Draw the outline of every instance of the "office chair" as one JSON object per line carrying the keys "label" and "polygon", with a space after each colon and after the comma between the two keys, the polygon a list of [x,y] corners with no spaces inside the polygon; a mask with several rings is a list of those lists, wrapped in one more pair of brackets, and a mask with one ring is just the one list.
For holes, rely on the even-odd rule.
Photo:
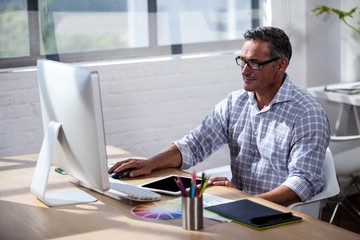
{"label": "office chair", "polygon": [[325,184],[323,190],[319,193],[307,201],[294,203],[288,206],[289,209],[292,209],[306,214],[318,219],[320,220],[323,206],[323,200],[333,197],[339,194],[340,190],[339,185],[337,179],[332,151],[328,147],[327,149],[325,157],[324,168]]}
{"label": "office chair", "polygon": [[354,135],[350,136],[332,136],[330,142],[330,147],[333,153],[336,174],[339,181],[342,177],[347,177],[351,180],[349,185],[343,187],[341,192],[336,201],[335,207],[329,222],[332,223],[335,217],[340,206],[341,206],[351,214],[355,216],[356,219],[360,220],[360,210],[351,204],[346,198],[355,188],[360,194],[360,135]]}

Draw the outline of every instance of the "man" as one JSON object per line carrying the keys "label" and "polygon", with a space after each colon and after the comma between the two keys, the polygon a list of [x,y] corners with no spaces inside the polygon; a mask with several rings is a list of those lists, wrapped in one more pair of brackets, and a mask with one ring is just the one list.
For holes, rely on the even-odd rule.
{"label": "man", "polygon": [[214,185],[221,185],[232,186],[261,198],[286,206],[299,201],[305,201],[321,191],[324,183],[323,166],[326,149],[329,143],[330,129],[326,114],[321,107],[316,99],[306,92],[293,85],[285,71],[288,67],[292,52],[291,44],[287,35],[280,29],[272,27],[259,27],[248,31],[244,35],[245,40],[239,57],[236,58],[236,63],[240,66],[244,84],[244,89],[232,92],[224,100],[217,104],[211,112],[200,125],[180,140],[175,142],[162,152],[146,160],[130,159],[118,163],[109,169],[109,173],[122,171],[129,168],[136,168],[131,172],[130,177],[148,174],[156,169],[172,167],[186,169],[202,161],[226,143],[230,150],[232,177],[231,182],[223,177],[214,177],[210,179]]}

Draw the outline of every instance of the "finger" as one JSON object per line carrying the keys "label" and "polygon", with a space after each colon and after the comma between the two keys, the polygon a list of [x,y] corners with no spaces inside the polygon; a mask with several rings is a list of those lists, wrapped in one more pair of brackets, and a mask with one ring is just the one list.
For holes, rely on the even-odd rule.
{"label": "finger", "polygon": [[[128,162],[128,160],[125,160],[117,162],[110,168],[109,168],[108,172],[109,174],[114,172],[114,171],[123,165],[127,162]],[[118,172],[118,171],[119,170],[115,171]]]}
{"label": "finger", "polygon": [[225,186],[230,187],[232,187],[232,183],[229,181],[225,181]]}
{"label": "finger", "polygon": [[134,167],[135,169],[130,172],[130,176],[133,177],[141,176],[143,175],[147,175],[151,173],[152,172],[151,168],[148,167],[146,163],[145,165],[146,162],[142,161],[138,161],[140,162],[137,162],[136,166]]}
{"label": "finger", "polygon": [[113,173],[114,170],[119,166],[119,162],[116,163],[109,168],[108,171],[109,174]]}
{"label": "finger", "polygon": [[230,181],[225,177],[215,177],[212,179],[209,180],[212,181],[212,184],[218,186],[225,186],[232,187],[232,185]]}
{"label": "finger", "polygon": [[225,186],[230,187],[233,185],[228,181],[216,181],[218,182],[213,182],[213,185],[220,186]]}
{"label": "finger", "polygon": [[212,184],[216,186],[225,186],[225,182],[227,181],[213,181]]}
{"label": "finger", "polygon": [[129,174],[130,177],[136,177],[146,175],[149,173],[143,170],[145,169],[141,168],[140,169],[132,170]]}
{"label": "finger", "polygon": [[124,163],[122,164],[116,168],[114,170],[115,174],[116,173],[124,171],[127,171],[137,169],[137,168],[132,165],[134,164]]}
{"label": "finger", "polygon": [[217,177],[212,177],[209,179],[211,182],[224,181],[230,181],[225,177],[221,177],[215,176]]}

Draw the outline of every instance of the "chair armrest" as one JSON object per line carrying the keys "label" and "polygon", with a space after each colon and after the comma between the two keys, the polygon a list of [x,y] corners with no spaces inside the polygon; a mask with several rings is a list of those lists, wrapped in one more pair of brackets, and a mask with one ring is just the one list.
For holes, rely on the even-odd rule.
{"label": "chair armrest", "polygon": [[356,140],[360,139],[360,135],[350,135],[348,136],[331,136],[331,141],[345,141]]}
{"label": "chair armrest", "polygon": [[287,207],[287,208],[292,209],[297,206],[300,205],[302,205],[306,202],[298,202],[291,204],[288,206]]}
{"label": "chair armrest", "polygon": [[319,201],[324,200],[322,199],[327,199],[325,198],[313,198],[315,199],[310,199],[306,201],[302,202],[298,202],[291,204],[288,206],[286,207],[290,209],[291,209],[295,207],[300,205],[304,205]]}

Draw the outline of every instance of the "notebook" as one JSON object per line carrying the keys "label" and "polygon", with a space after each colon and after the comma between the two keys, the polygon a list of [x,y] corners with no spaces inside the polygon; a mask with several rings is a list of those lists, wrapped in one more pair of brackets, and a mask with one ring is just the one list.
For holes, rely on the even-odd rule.
{"label": "notebook", "polygon": [[302,219],[301,217],[295,216],[290,212],[282,212],[268,207],[257,203],[247,199],[231,202],[208,207],[204,208],[206,209],[233,220],[233,221],[252,228],[259,230],[277,226],[296,222],[300,222]]}
{"label": "notebook", "polygon": [[347,83],[331,84],[330,84],[325,87],[324,89],[325,91],[341,93],[346,94],[359,94],[360,92],[360,82],[351,82]]}

